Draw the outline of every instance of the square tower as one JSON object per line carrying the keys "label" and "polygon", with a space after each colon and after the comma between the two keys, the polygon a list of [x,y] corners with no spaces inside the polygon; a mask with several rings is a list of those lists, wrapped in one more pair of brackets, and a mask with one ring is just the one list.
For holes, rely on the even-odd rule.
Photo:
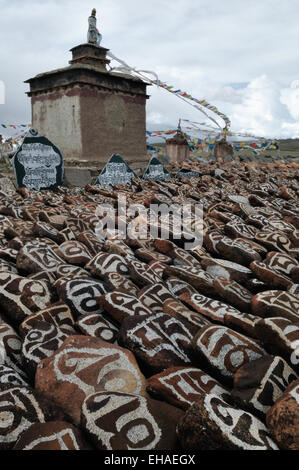
{"label": "square tower", "polygon": [[40,74],[26,81],[30,86],[30,90],[27,94],[31,97],[32,111],[32,127],[44,135],[63,151],[64,159],[81,160],[105,163],[112,154],[120,154],[131,164],[137,164],[148,160],[146,149],[146,101],[149,97],[146,93],[146,83],[139,79],[128,75],[107,70],[107,66],[110,62],[107,58],[108,49],[95,44],[87,43],[71,48],[72,58],[67,67]]}

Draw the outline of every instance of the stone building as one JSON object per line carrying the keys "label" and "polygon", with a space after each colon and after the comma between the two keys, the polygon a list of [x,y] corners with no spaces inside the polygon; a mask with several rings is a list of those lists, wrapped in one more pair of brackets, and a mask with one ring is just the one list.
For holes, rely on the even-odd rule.
{"label": "stone building", "polygon": [[67,67],[40,74],[26,81],[30,86],[30,90],[27,94],[31,97],[32,109],[32,126],[49,139],[64,152],[64,159],[81,160],[105,163],[112,154],[121,154],[130,163],[138,164],[148,160],[146,149],[146,101],[149,97],[146,93],[146,84],[141,80],[128,75],[107,70],[107,66],[110,62],[107,58],[108,49],[91,43],[87,43],[71,48],[72,58]]}
{"label": "stone building", "polygon": [[189,146],[187,141],[180,129],[179,128],[176,134],[173,138],[167,140],[166,145],[166,152],[170,159],[170,163],[181,163],[189,158],[190,152]]}

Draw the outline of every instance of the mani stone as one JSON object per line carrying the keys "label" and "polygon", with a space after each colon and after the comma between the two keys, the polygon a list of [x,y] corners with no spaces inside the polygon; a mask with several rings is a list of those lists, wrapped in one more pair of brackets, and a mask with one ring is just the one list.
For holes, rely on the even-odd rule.
{"label": "mani stone", "polygon": [[267,429],[262,422],[251,414],[243,410],[237,408],[229,404],[220,397],[214,394],[207,393],[199,398],[187,411],[185,415],[178,425],[178,436],[182,447],[185,451],[216,450],[278,450],[278,448],[271,438]]}
{"label": "mani stone", "polygon": [[96,313],[94,314],[89,314],[81,315],[76,324],[77,329],[81,331],[82,334],[89,336],[95,337],[107,342],[112,343],[116,341],[118,334],[118,330],[116,327],[100,314]]}
{"label": "mani stone", "polygon": [[145,395],[146,381],[140,370],[132,353],[118,346],[102,341],[101,339],[78,335],[68,337],[60,348],[50,357],[40,362],[37,368],[35,381],[36,389],[43,393],[46,397],[58,404],[72,419],[75,424],[79,423],[82,402],[87,396],[98,391],[117,391]]}
{"label": "mani stone", "polygon": [[179,320],[183,320],[185,324],[190,324],[190,327],[194,328],[195,325],[199,329],[203,326],[211,323],[209,320],[199,313],[189,309],[182,303],[176,299],[169,299],[164,302],[163,307],[163,312]]}
{"label": "mani stone", "polygon": [[172,300],[174,299],[170,292],[164,285],[165,284],[159,283],[161,284],[155,284],[147,286],[140,290],[137,296],[140,302],[148,308],[155,313],[159,313],[163,312],[163,304],[168,300]]}
{"label": "mani stone", "polygon": [[37,273],[41,271],[45,271],[56,274],[58,266],[65,263],[64,259],[60,258],[44,239],[42,241],[34,240],[25,244],[20,250],[17,257],[17,261],[16,266],[20,273],[28,274],[32,274]]}
{"label": "mani stone", "polygon": [[24,278],[12,273],[0,272],[0,307],[2,312],[11,320],[19,324],[25,319],[25,317],[48,306],[52,300],[52,296],[44,282]]}
{"label": "mani stone", "polygon": [[102,282],[95,279],[77,278],[79,279],[72,279],[57,285],[57,291],[61,301],[68,305],[74,318],[76,319],[81,315],[89,313],[101,313],[102,309],[97,301],[98,297],[108,292],[105,286]]}
{"label": "mani stone", "polygon": [[117,154],[113,154],[110,158],[101,172],[95,184],[104,185],[102,186],[109,185],[113,186],[122,183],[131,184],[132,178],[137,178],[137,175],[135,173],[121,156]]}
{"label": "mani stone", "polygon": [[26,317],[19,327],[19,333],[23,338],[31,329],[35,327],[38,322],[46,322],[55,326],[63,332],[68,335],[75,334],[74,325],[74,321],[69,308],[67,305],[61,302],[57,302],[56,304],[53,304],[49,307],[45,309],[41,310]]}
{"label": "mani stone", "polygon": [[71,240],[66,242],[62,243],[56,251],[57,254],[68,263],[74,265],[83,267],[91,260],[92,256],[88,251],[87,247],[85,245],[78,241]]}
{"label": "mani stone", "polygon": [[228,280],[222,277],[214,278],[213,284],[215,289],[221,297],[235,308],[241,311],[251,313],[251,303],[252,295],[250,291],[249,291],[238,283],[237,282]]}
{"label": "mani stone", "polygon": [[284,393],[267,412],[266,423],[270,433],[273,438],[282,450],[299,450],[299,431],[298,433],[299,425],[299,380],[296,380],[288,386]]}
{"label": "mani stone", "polygon": [[269,317],[271,318],[260,319],[255,322],[255,331],[256,337],[262,341],[264,346],[269,353],[278,355],[282,357],[287,361],[293,363],[294,368],[296,369],[296,364],[294,360],[299,343],[299,318],[296,323],[282,317]]}
{"label": "mani stone", "polygon": [[298,296],[291,294],[291,293],[279,290],[271,290],[259,293],[252,298],[252,313],[260,317],[266,318],[269,317],[281,317],[286,318],[295,323],[299,321],[299,300]]}
{"label": "mani stone", "polygon": [[234,375],[239,368],[248,362],[258,359],[267,353],[257,342],[226,327],[215,325],[209,326],[204,326],[197,334],[192,341],[194,351],[198,356],[199,363],[207,372],[211,371],[211,375],[214,376],[226,384],[231,385],[233,380]]}
{"label": "mani stone", "polygon": [[128,266],[124,257],[120,255],[112,254],[101,252],[93,258],[86,264],[85,268],[94,276],[96,276],[102,279],[107,274],[111,272],[116,272],[121,275],[126,276],[129,274],[129,270]]}
{"label": "mani stone", "polygon": [[131,280],[116,272],[110,272],[105,275],[103,279],[104,279],[104,281],[111,290],[121,290],[130,293],[130,295],[136,296],[139,290],[139,289]]}
{"label": "mani stone", "polygon": [[25,372],[23,371],[21,355],[22,347],[22,342],[20,337],[16,333],[11,326],[5,323],[0,323],[0,364],[13,368],[17,373],[26,378]]}
{"label": "mani stone", "polygon": [[153,314],[153,311],[142,303],[135,297],[124,292],[120,291],[113,291],[99,297],[98,300],[99,305],[102,306],[105,311],[117,324],[122,324],[125,318],[136,315],[149,315]]}
{"label": "mani stone", "polygon": [[192,171],[189,169],[185,168],[181,168],[177,174],[176,173],[175,178],[199,178],[203,175],[202,174],[196,171]]}
{"label": "mani stone", "polygon": [[26,135],[21,146],[14,156],[13,161],[14,170],[17,184],[19,188],[25,187],[39,191],[42,189],[53,189],[63,184],[64,173],[63,156],[61,151],[45,137],[40,134],[34,129],[30,129]]}
{"label": "mani stone", "polygon": [[228,398],[229,392],[224,388],[220,384],[207,374],[199,369],[194,367],[172,367],[159,374],[153,376],[148,379],[147,392],[155,398],[163,400],[170,404],[186,410],[201,396],[206,393],[212,393],[224,398]]}
{"label": "mani stone", "polygon": [[144,180],[163,181],[167,181],[171,179],[171,175],[169,173],[162,164],[156,157],[152,157],[144,173],[143,178]]}
{"label": "mani stone", "polygon": [[130,450],[176,450],[178,446],[176,431],[177,424],[183,416],[183,411],[168,404],[148,398],[127,393],[113,392],[100,392],[91,395],[86,398],[82,407],[82,412],[81,427],[85,432],[96,447],[100,450]]}
{"label": "mani stone", "polygon": [[199,267],[191,266],[168,266],[165,270],[165,274],[171,277],[175,276],[186,282],[190,284],[196,289],[201,292],[205,295],[217,295],[217,291],[213,285],[214,278]]}
{"label": "mani stone", "polygon": [[277,356],[267,356],[251,362],[244,365],[238,369],[234,377],[234,387],[232,391],[232,396],[241,407],[247,409],[255,415],[264,420],[267,412],[284,392],[289,384],[298,378],[293,369],[281,358]]}
{"label": "mani stone", "polygon": [[8,386],[12,388],[14,386],[28,386],[28,384],[25,380],[16,370],[11,367],[6,366],[4,365],[0,365],[0,388],[4,386]]}
{"label": "mani stone", "polygon": [[157,314],[150,315],[140,315],[127,318],[122,323],[119,334],[119,343],[133,352],[136,357],[149,369],[151,373],[158,373],[169,367],[178,366],[191,365],[190,355],[192,350],[191,345],[191,341],[194,335],[198,331],[198,327],[172,317],[166,314]]}
{"label": "mani stone", "polygon": [[181,300],[189,306],[194,309],[199,313],[205,316],[210,320],[221,323],[224,323],[224,319],[226,314],[233,313],[240,313],[238,310],[220,301],[211,299],[200,294],[196,293],[191,295],[187,294],[183,294],[179,296],[180,300]]}
{"label": "mani stone", "polygon": [[38,394],[38,392],[27,387],[17,386],[8,388],[0,387],[0,415],[1,419],[0,434],[0,450],[11,450],[21,435],[33,424],[37,422],[43,423],[47,421],[60,420],[65,420],[65,414],[54,404]]}
{"label": "mani stone", "polygon": [[26,431],[20,437],[13,449],[13,450],[42,451],[65,451],[92,450],[91,445],[87,443],[85,438],[79,429],[69,423],[61,421],[52,421],[45,423],[35,423]]}
{"label": "mani stone", "polygon": [[266,263],[260,262],[253,262],[250,264],[250,268],[257,278],[259,279],[267,285],[269,285],[274,288],[280,289],[284,289],[286,290],[293,285],[293,282],[286,276],[270,268]]}
{"label": "mani stone", "polygon": [[35,376],[36,369],[41,360],[51,356],[63,343],[68,336],[52,324],[45,322],[38,322],[33,329],[28,332],[24,339],[22,347],[22,352],[23,366],[30,378]]}

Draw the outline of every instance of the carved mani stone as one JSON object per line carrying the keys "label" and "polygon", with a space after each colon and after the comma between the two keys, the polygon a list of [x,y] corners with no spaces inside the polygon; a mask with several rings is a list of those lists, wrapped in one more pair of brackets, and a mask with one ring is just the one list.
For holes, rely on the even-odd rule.
{"label": "carved mani stone", "polygon": [[282,450],[299,450],[299,435],[298,431],[299,427],[299,380],[296,380],[289,385],[283,394],[267,412],[266,423],[270,433]]}
{"label": "carved mani stone", "polygon": [[296,369],[295,357],[299,342],[299,318],[296,323],[282,317],[269,317],[271,318],[260,319],[255,322],[255,331],[256,337],[262,341],[266,350],[272,354],[276,354],[282,357],[287,361],[293,363],[294,368]]}
{"label": "carved mani stone", "polygon": [[100,253],[93,258],[89,262],[85,267],[93,276],[96,276],[102,279],[108,273],[112,272],[116,272],[122,275],[127,276],[129,272],[128,266],[124,257],[114,254]]}
{"label": "carved mani stone", "polygon": [[88,251],[87,247],[82,243],[78,241],[67,241],[62,243],[56,251],[58,255],[62,258],[68,263],[74,265],[83,267],[91,260],[92,256]]}
{"label": "carved mani stone", "polygon": [[88,314],[82,315],[79,319],[76,324],[77,328],[85,335],[95,337],[107,342],[112,343],[116,341],[118,334],[118,330],[116,327],[100,314],[95,313],[93,314]]}
{"label": "carved mani stone", "polygon": [[66,303],[69,307],[74,318],[77,319],[80,315],[88,313],[100,313],[102,310],[97,301],[99,297],[107,292],[105,285],[100,281],[93,279],[78,278],[78,279],[67,280],[67,282],[57,285],[58,294],[62,302]]}
{"label": "carved mani stone", "polygon": [[238,369],[234,377],[234,387],[232,391],[232,396],[241,406],[246,408],[261,419],[264,420],[268,410],[280,397],[290,383],[298,378],[293,369],[281,358],[277,356],[267,356],[251,362],[244,365]]}
{"label": "carved mani stone", "polygon": [[240,313],[238,310],[220,301],[211,299],[200,294],[191,294],[193,295],[184,294],[179,296],[179,298],[193,308],[198,312],[212,320],[220,323],[224,323],[224,318],[226,314],[233,313]]}
{"label": "carved mani stone", "polygon": [[11,450],[19,438],[31,425],[37,422],[44,422],[54,420],[65,420],[65,414],[53,404],[39,395],[36,391],[26,387],[12,387],[8,388],[0,388],[0,414],[1,418],[0,435],[0,450]]}
{"label": "carved mani stone", "polygon": [[251,313],[251,302],[252,296],[251,292],[236,282],[234,281],[230,281],[222,277],[214,279],[213,283],[215,289],[222,298],[235,308],[239,309],[241,311]]}
{"label": "carved mani stone", "polygon": [[95,445],[100,450],[173,450],[177,449],[176,425],[183,415],[182,411],[168,404],[140,396],[126,393],[113,392],[103,392],[89,395],[84,402],[82,408],[82,415],[81,426]]}
{"label": "carved mani stone", "polygon": [[45,322],[38,322],[33,329],[28,332],[24,339],[22,347],[22,351],[23,365],[28,375],[29,376],[34,377],[37,366],[41,360],[51,356],[63,343],[63,342],[68,336],[52,324]]}
{"label": "carved mani stone", "polygon": [[45,308],[52,301],[52,297],[48,289],[46,284],[41,281],[32,280],[21,277],[12,273],[0,272],[0,306],[3,312],[9,318],[17,323],[21,323],[24,319],[24,318],[32,313]]}
{"label": "carved mani stone", "polygon": [[19,386],[28,386],[28,384],[25,380],[16,370],[11,367],[6,366],[4,365],[0,365],[0,388],[4,386],[10,386],[8,387]]}
{"label": "carved mani stone", "polygon": [[192,326],[188,322],[188,326],[181,320],[176,319],[165,314],[155,314],[146,316],[135,316],[125,319],[122,324],[119,335],[119,342],[125,347],[132,351],[136,357],[149,367],[150,371],[158,373],[167,368],[174,366],[190,365],[191,341],[198,327]]}
{"label": "carved mani stone", "polygon": [[188,410],[178,426],[178,436],[183,449],[187,451],[212,450],[278,450],[277,446],[270,437],[267,429],[263,423],[251,414],[228,404],[221,398],[214,394],[205,394],[196,401]]}
{"label": "carved mani stone", "polygon": [[85,438],[79,429],[69,423],[61,421],[53,421],[46,423],[34,423],[29,429],[23,433],[12,450],[43,451],[65,451],[92,450],[92,446],[86,442]]}
{"label": "carved mani stone", "polygon": [[61,347],[50,357],[40,362],[37,368],[36,377],[36,389],[43,393],[46,397],[58,403],[65,412],[71,416],[75,424],[79,423],[82,403],[85,397],[97,391],[118,391],[144,395],[146,386],[145,378],[141,373],[134,357],[131,352],[120,347],[89,336],[71,336],[66,339]]}
{"label": "carved mani stone", "polygon": [[267,354],[266,352],[257,342],[226,327],[215,325],[203,327],[194,338],[192,342],[195,352],[198,356],[202,366],[207,372],[210,370],[212,375],[231,386],[234,375],[239,368],[248,362],[255,360]]}
{"label": "carved mani stone", "polygon": [[179,320],[181,319],[186,322],[192,324],[189,326],[197,326],[198,329],[205,325],[210,324],[209,320],[199,313],[191,310],[184,306],[179,300],[173,299],[169,299],[164,302],[163,307],[163,312]]}
{"label": "carved mani stone", "polygon": [[293,322],[299,322],[299,298],[295,295],[288,292],[276,290],[272,290],[259,293],[252,298],[252,312],[256,315],[260,317],[284,317],[288,319]]}
{"label": "carved mani stone", "polygon": [[19,327],[19,333],[23,338],[31,329],[35,327],[38,322],[46,322],[52,324],[58,328],[63,332],[67,334],[75,334],[74,325],[74,321],[70,311],[70,308],[65,304],[61,302],[56,303],[47,308],[39,311],[28,316],[25,319]]}
{"label": "carved mani stone", "polygon": [[212,393],[224,398],[228,398],[229,392],[221,385],[206,373],[195,367],[172,367],[159,374],[153,376],[148,379],[147,391],[155,398],[163,399],[170,404],[186,410],[201,396],[206,393]]}
{"label": "carved mani stone", "polygon": [[122,324],[125,318],[136,315],[150,315],[154,312],[142,303],[135,297],[124,292],[120,291],[114,291],[98,297],[98,301],[99,305],[101,305],[111,318],[119,324]]}

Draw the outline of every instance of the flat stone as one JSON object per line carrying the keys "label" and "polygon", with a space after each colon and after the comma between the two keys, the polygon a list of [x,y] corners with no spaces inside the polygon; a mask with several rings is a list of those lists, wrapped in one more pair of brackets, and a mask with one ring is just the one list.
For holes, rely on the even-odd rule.
{"label": "flat stone", "polygon": [[42,451],[76,451],[81,450],[83,451],[92,450],[92,446],[88,443],[80,430],[71,424],[63,421],[53,421],[46,423],[36,423],[30,426],[30,428],[22,434],[13,449],[13,450]]}
{"label": "flat stone", "polygon": [[25,318],[27,316],[48,306],[52,302],[53,297],[49,291],[46,284],[41,281],[32,280],[21,277],[12,273],[0,272],[0,306],[3,313],[9,318],[18,324],[22,322]]}
{"label": "flat stone", "polygon": [[217,292],[213,284],[214,278],[203,270],[196,267],[187,266],[179,267],[174,266],[170,266],[165,269],[165,274],[171,277],[175,276],[186,282],[190,284],[199,291],[207,295],[217,295]]}
{"label": "flat stone", "polygon": [[66,167],[65,170],[65,182],[68,186],[73,187],[85,187],[86,185],[91,183],[91,172],[88,168],[70,167]]}
{"label": "flat stone", "polygon": [[59,257],[64,259],[68,263],[74,265],[83,267],[91,260],[92,256],[85,245],[78,241],[67,241],[62,243],[56,251]]}
{"label": "flat stone", "polygon": [[194,351],[198,358],[199,363],[205,371],[209,372],[214,377],[226,384],[231,385],[233,380],[234,375],[239,368],[248,362],[253,361],[267,355],[266,351],[254,340],[223,326],[213,325],[203,327],[192,340],[192,344]]}
{"label": "flat stone", "polygon": [[55,273],[59,265],[65,264],[65,261],[57,255],[54,251],[47,243],[43,242],[28,242],[19,252],[17,258],[17,267],[18,271],[22,274],[27,274],[36,273],[40,271],[46,271]]}
{"label": "flat stone", "polygon": [[298,378],[294,370],[281,358],[277,356],[267,356],[246,364],[238,369],[234,377],[234,387],[232,391],[232,396],[241,407],[246,409],[251,412],[262,420],[264,420],[267,412],[282,395],[289,384]]}
{"label": "flat stone", "polygon": [[107,273],[104,277],[104,281],[111,290],[121,290],[125,292],[129,292],[131,295],[136,296],[139,291],[139,289],[131,280],[116,272],[109,272],[111,273]]}
{"label": "flat stone", "polygon": [[299,423],[299,380],[296,380],[289,385],[283,394],[267,412],[266,421],[267,426],[272,437],[282,450],[299,450],[299,437],[298,433]]}
{"label": "flat stone", "polygon": [[190,365],[191,361],[190,357],[191,351],[191,341],[198,328],[191,328],[188,322],[188,326],[181,320],[176,319],[166,314],[155,314],[151,315],[140,315],[131,317],[124,320],[121,326],[119,334],[119,343],[123,346],[132,351],[136,357],[149,368],[152,373],[158,373],[169,367]]}
{"label": "flat stone", "polygon": [[127,318],[131,316],[138,315],[149,315],[153,314],[153,311],[142,303],[135,297],[124,292],[120,291],[114,291],[103,295],[98,298],[98,302],[114,321],[120,324]]}
{"label": "flat stone", "polygon": [[27,316],[24,320],[19,327],[19,332],[22,337],[25,337],[30,330],[35,327],[38,322],[46,322],[53,325],[59,329],[66,334],[75,334],[74,321],[69,307],[65,304],[61,302],[57,302],[49,307]]}
{"label": "flat stone", "polygon": [[230,281],[222,277],[214,279],[213,284],[215,289],[222,298],[235,308],[241,311],[246,312],[251,312],[251,302],[252,296],[251,292],[236,282],[234,281]]}
{"label": "flat stone", "polygon": [[8,450],[12,449],[18,440],[25,431],[31,427],[31,425],[37,422],[43,422],[54,420],[65,420],[65,415],[55,405],[39,395],[36,391],[26,387],[17,387],[0,388],[0,414],[1,418],[0,437],[0,450]]}
{"label": "flat stone", "polygon": [[34,328],[31,329],[25,336],[22,347],[22,360],[23,366],[29,377],[34,378],[38,364],[44,359],[52,356],[57,349],[62,345],[67,336],[67,335],[52,324],[45,322],[37,322]]}
{"label": "flat stone", "polygon": [[79,329],[82,334],[93,337],[99,338],[103,341],[111,343],[115,343],[118,335],[118,329],[114,325],[101,315],[97,313],[83,314],[76,323],[76,327]]}
{"label": "flat stone", "polygon": [[295,370],[299,370],[297,362],[296,351],[299,344],[299,319],[296,323],[286,318],[280,317],[271,317],[269,318],[259,319],[255,323],[255,331],[256,337],[262,341],[266,349],[272,354],[279,355],[289,362]]}
{"label": "flat stone", "polygon": [[288,319],[293,322],[297,322],[299,319],[299,298],[296,296],[288,292],[277,290],[271,290],[269,291],[262,292],[256,295],[252,299],[252,312],[256,315],[263,318],[268,317],[283,317]]}
{"label": "flat stone", "polygon": [[186,452],[205,450],[278,450],[277,446],[273,441],[270,436],[267,429],[263,423],[251,414],[226,403],[222,398],[214,394],[205,394],[196,401],[187,411],[184,417],[178,425],[178,436],[182,447]]}
{"label": "flat stone", "polygon": [[96,276],[102,279],[107,274],[112,272],[116,272],[124,276],[128,276],[129,270],[127,263],[124,257],[114,254],[100,253],[90,260],[90,262],[84,267],[94,276]]}
{"label": "flat stone", "polygon": [[163,304],[163,312],[173,317],[188,323],[189,323],[191,328],[195,326],[199,328],[205,325],[210,324],[209,320],[199,313],[189,309],[182,303],[176,299],[168,299]]}
{"label": "flat stone", "polygon": [[42,392],[44,396],[58,404],[72,419],[75,424],[79,424],[82,403],[85,398],[96,391],[117,391],[145,395],[146,381],[140,370],[132,353],[118,346],[110,344],[99,339],[86,336],[69,336],[58,350],[50,357],[40,362],[37,369],[35,381],[36,390]]}
{"label": "flat stone", "polygon": [[76,319],[81,315],[88,313],[100,313],[102,310],[97,301],[99,297],[107,292],[106,286],[100,281],[93,279],[78,278],[70,280],[57,286],[57,291],[61,301],[68,305],[74,318]]}
{"label": "flat stone", "polygon": [[82,417],[81,426],[95,446],[100,450],[176,450],[178,445],[176,433],[176,428],[177,424],[183,415],[182,411],[166,403],[135,395],[126,393],[113,392],[103,392],[89,395],[84,402],[82,408]]}
{"label": "flat stone", "polygon": [[155,313],[163,313],[163,304],[168,300],[173,300],[174,298],[167,288],[161,283],[154,284],[145,287],[138,292],[137,296],[140,302],[148,308]]}
{"label": "flat stone", "polygon": [[29,385],[27,381],[24,377],[19,374],[14,368],[3,365],[0,365],[0,388],[7,387],[7,388],[17,386],[25,386],[25,387]]}
{"label": "flat stone", "polygon": [[190,295],[186,294],[179,295],[179,297],[182,301],[210,320],[215,321],[220,323],[224,323],[224,319],[226,314],[233,313],[240,313],[238,310],[220,301],[211,299],[200,294],[194,294]]}
{"label": "flat stone", "polygon": [[147,392],[156,399],[164,400],[168,403],[178,407],[186,411],[199,397],[206,393],[211,393],[224,398],[228,398],[229,394],[228,390],[226,389],[209,375],[197,368],[193,367],[172,367],[159,374],[153,376],[148,379]]}
{"label": "flat stone", "polygon": [[274,288],[281,289],[287,289],[292,286],[293,282],[286,276],[277,272],[269,267],[266,263],[260,262],[253,262],[249,265],[254,275],[267,285],[269,285]]}

